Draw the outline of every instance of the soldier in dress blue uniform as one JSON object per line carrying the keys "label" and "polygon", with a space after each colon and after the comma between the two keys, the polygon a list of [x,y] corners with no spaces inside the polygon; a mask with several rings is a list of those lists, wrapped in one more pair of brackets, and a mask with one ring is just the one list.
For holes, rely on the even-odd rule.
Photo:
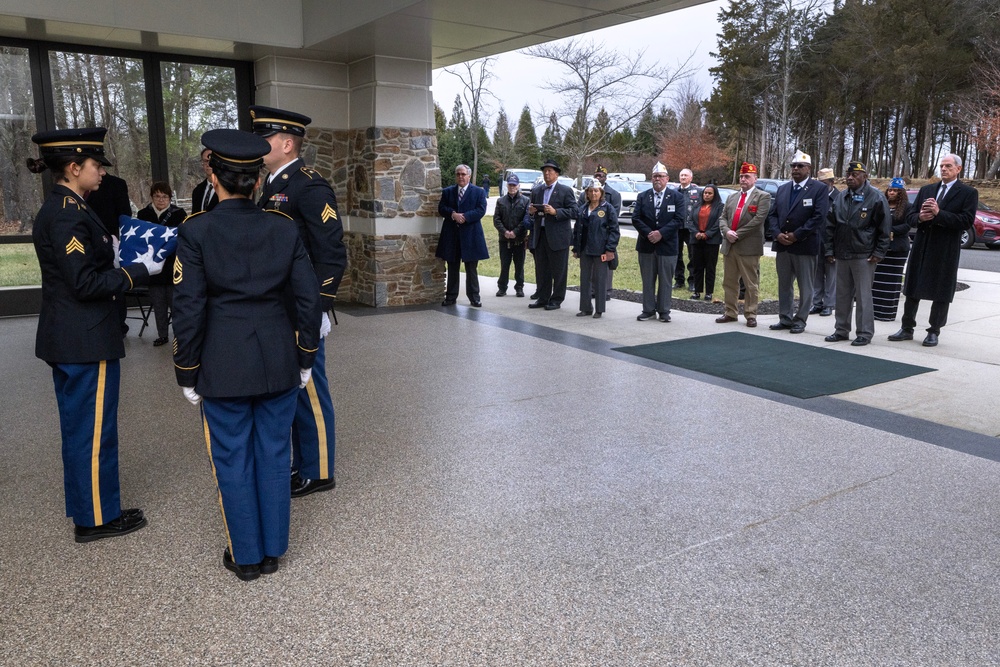
{"label": "soldier in dress blue uniform", "polygon": [[77,543],[128,534],[144,527],[147,522],[141,509],[122,509],[120,503],[117,415],[120,373],[119,359],[125,356],[118,305],[127,289],[147,283],[150,275],[162,271],[163,262],[154,262],[152,250],[135,265],[116,269],[115,229],[109,228],[84,200],[84,193],[98,190],[109,162],[104,153],[105,128],[78,128],[36,133],[31,140],[39,146],[41,159],[27,161],[30,172],[53,171],[55,184],[34,222],[33,241],[42,274],[42,302],[36,338],[36,356],[51,365],[60,418],[67,516],[73,518]]}
{"label": "soldier in dress blue uniform", "polygon": [[[289,463],[289,436],[299,391],[309,380],[319,341],[319,287],[304,246],[287,215],[259,210],[250,197],[259,181],[263,155],[270,150],[265,140],[249,132],[221,129],[204,133],[202,143],[213,151],[211,182],[221,201],[211,211],[190,215],[180,227],[174,272],[174,361],[177,380],[191,404],[203,402],[206,442],[217,482],[227,542],[222,564],[245,582],[276,571],[288,545],[290,508]],[[292,319],[286,306],[291,293],[294,304]]]}
{"label": "soldier in dress blue uniform", "polygon": [[[261,106],[250,106],[254,132],[267,140],[271,149],[264,159],[269,175],[258,203],[264,209],[281,211],[294,219],[311,260],[320,288],[320,300],[323,313],[321,339],[330,332],[329,314],[347,263],[347,251],[343,241],[343,229],[333,188],[318,172],[306,166],[299,156],[306,128],[312,118],[294,112]],[[292,498],[334,488],[335,416],[325,366],[325,344],[321,341],[317,354],[312,380],[299,395],[295,421],[292,432]]]}

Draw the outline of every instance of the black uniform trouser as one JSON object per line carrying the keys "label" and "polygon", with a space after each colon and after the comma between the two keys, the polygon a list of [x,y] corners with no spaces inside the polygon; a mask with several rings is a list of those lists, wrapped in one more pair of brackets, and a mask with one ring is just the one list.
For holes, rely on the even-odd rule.
{"label": "black uniform trouser", "polygon": [[[691,247],[688,242],[689,240],[689,230],[683,228],[678,230],[678,251],[674,277],[676,283],[686,284],[685,277],[685,268],[687,271],[687,275],[692,277],[692,252]],[[684,261],[684,251],[687,247],[688,261],[686,265]]]}
{"label": "black uniform trouser", "polygon": [[[946,325],[950,302],[944,301],[932,301],[929,319],[929,326],[927,330],[929,333],[940,334],[940,329]],[[916,315],[919,307],[920,299],[906,296],[901,323],[904,329],[911,329],[915,328],[916,322]]]}

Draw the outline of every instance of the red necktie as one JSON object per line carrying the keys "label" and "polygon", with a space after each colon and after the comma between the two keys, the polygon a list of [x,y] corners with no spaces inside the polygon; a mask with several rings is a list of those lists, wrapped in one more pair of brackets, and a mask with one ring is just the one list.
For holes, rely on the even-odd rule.
{"label": "red necktie", "polygon": [[745,203],[747,192],[742,192],[739,202],[734,215],[731,227],[734,232],[737,229],[741,215],[743,207]]}

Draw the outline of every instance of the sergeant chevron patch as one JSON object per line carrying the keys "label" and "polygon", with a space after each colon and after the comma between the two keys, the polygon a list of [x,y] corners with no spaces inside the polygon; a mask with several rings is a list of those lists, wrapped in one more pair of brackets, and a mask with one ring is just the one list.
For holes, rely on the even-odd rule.
{"label": "sergeant chevron patch", "polygon": [[85,254],[85,250],[83,245],[75,236],[71,238],[71,240],[66,246],[66,254],[68,255],[74,252],[78,252],[81,254]]}
{"label": "sergeant chevron patch", "polygon": [[321,218],[323,223],[325,223],[332,219],[333,221],[338,219],[337,213],[330,204],[326,204],[321,214]]}
{"label": "sergeant chevron patch", "polygon": [[180,284],[182,281],[182,266],[181,262],[179,258],[175,258],[173,274],[173,284]]}

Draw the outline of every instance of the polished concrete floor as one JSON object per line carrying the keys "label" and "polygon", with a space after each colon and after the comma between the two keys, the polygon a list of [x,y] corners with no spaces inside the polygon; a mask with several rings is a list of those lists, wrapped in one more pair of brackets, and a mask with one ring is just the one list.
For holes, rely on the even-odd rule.
{"label": "polished concrete floor", "polygon": [[595,325],[587,334],[547,324],[572,320],[574,309],[520,319],[489,311],[485,309],[344,310],[328,344],[328,368],[337,406],[337,489],[293,502],[291,547],[279,573],[244,584],[222,568],[223,532],[198,417],[174,383],[169,346],[153,348],[151,333],[129,336],[122,368],[121,467],[123,502],[146,509],[150,526],[126,538],[76,545],[63,510],[58,420],[48,367],[33,357],[34,318],[0,320],[0,457],[0,610],[0,664],[9,665],[818,665],[1000,665],[1000,533],[997,529],[1000,468],[985,436],[833,398],[797,401],[616,353]]}

